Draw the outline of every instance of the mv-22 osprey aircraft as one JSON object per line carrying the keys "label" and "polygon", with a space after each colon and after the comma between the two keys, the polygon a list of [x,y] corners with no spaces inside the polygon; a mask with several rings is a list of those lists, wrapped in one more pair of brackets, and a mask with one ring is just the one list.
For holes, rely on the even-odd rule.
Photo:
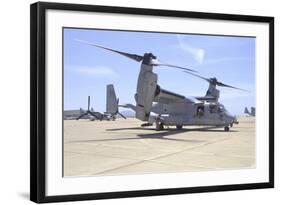
{"label": "mv-22 osprey aircraft", "polygon": [[[135,97],[136,105],[130,104],[121,105],[122,107],[131,108],[136,112],[135,117],[140,120],[146,122],[141,126],[148,126],[154,124],[155,122],[157,131],[164,129],[164,126],[175,126],[179,129],[186,125],[203,125],[219,127],[224,127],[224,131],[229,131],[230,127],[238,123],[236,117],[231,115],[218,100],[220,91],[215,86],[220,86],[243,90],[220,82],[215,78],[211,78],[209,79],[196,74],[196,71],[191,69],[174,65],[159,62],[156,57],[151,53],[145,53],[143,56],[135,54],[128,53],[94,44],[85,41],[77,40],[77,41],[88,44],[88,45],[104,49],[126,57],[130,59],[141,63],[136,92]],[[187,97],[161,88],[157,83],[158,78],[157,74],[153,72],[153,67],[164,66],[181,69],[187,73],[205,80],[209,83],[209,87],[205,96],[201,97]]]}
{"label": "mv-22 osprey aircraft", "polygon": [[112,84],[108,85],[107,84],[106,91],[107,95],[106,96],[106,112],[103,113],[95,111],[94,110],[92,107],[90,110],[90,96],[88,96],[88,106],[86,111],[85,111],[81,108],[80,107],[80,112],[81,114],[75,119],[78,120],[87,116],[91,121],[98,120],[103,121],[101,120],[113,121],[117,118],[117,114],[118,115],[123,118],[126,119],[126,117],[120,113],[118,108],[119,100],[116,96],[114,88]]}

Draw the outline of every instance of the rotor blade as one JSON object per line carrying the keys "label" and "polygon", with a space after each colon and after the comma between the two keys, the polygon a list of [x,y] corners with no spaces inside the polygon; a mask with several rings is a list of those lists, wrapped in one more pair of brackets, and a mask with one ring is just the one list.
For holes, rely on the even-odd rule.
{"label": "rotor blade", "polygon": [[142,61],[143,60],[143,56],[142,56],[135,54],[128,53],[120,51],[105,47],[95,44],[93,44],[89,42],[77,39],[75,39],[76,41],[87,44],[91,46],[93,46],[107,50],[118,54],[122,55],[138,62]]}
{"label": "rotor blade", "polygon": [[124,115],[119,112],[116,114],[118,114],[125,119],[127,119]]}
{"label": "rotor blade", "polygon": [[197,72],[197,71],[184,67],[173,65],[171,64],[161,63],[157,61],[152,62],[152,65],[155,66],[163,66],[176,68],[181,69],[187,71],[193,72]]}
{"label": "rotor blade", "polygon": [[192,75],[202,79],[210,83],[210,79],[204,77],[197,74],[192,73],[190,72],[184,71],[184,72]]}
{"label": "rotor blade", "polygon": [[87,112],[80,115],[80,116],[75,119],[78,120],[87,115],[89,114]]}
{"label": "rotor blade", "polygon": [[89,114],[96,118],[96,119],[103,120],[100,118],[92,112],[89,111],[88,114]]}
{"label": "rotor blade", "polygon": [[219,82],[217,82],[217,85],[223,87],[227,87],[239,90],[245,91],[249,92],[247,90],[239,88],[232,86]]}
{"label": "rotor blade", "polygon": [[[247,90],[239,88],[225,84],[220,82],[216,82],[216,85],[223,87],[227,87],[239,90],[246,91],[247,91]],[[197,74],[192,73],[185,71],[184,72],[192,75],[207,81],[207,82],[211,83],[213,82],[209,79],[201,76]]]}

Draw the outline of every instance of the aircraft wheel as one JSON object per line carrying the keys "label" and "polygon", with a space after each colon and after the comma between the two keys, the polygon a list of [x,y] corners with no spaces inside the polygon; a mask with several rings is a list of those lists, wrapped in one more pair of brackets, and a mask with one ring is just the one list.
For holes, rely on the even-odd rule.
{"label": "aircraft wheel", "polygon": [[233,123],[232,124],[231,122],[230,127],[233,127]]}
{"label": "aircraft wheel", "polygon": [[224,129],[224,131],[228,132],[230,130],[228,126],[225,126]]}
{"label": "aircraft wheel", "polygon": [[160,131],[164,129],[164,124],[158,121],[156,121],[156,131]]}
{"label": "aircraft wheel", "polygon": [[176,127],[178,130],[182,129],[183,126],[181,125],[176,125]]}

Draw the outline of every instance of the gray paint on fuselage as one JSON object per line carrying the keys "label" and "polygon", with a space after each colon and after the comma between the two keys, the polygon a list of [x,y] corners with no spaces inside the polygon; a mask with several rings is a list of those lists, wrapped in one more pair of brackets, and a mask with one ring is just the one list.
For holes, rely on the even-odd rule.
{"label": "gray paint on fuselage", "polygon": [[[206,125],[223,126],[231,124],[233,121],[233,116],[229,115],[225,109],[221,104],[215,103],[213,104],[207,103],[177,102],[179,103],[164,104],[160,103],[158,104],[154,104],[152,108],[152,112],[160,115],[160,120],[166,125]],[[204,111],[198,114],[198,109],[202,109]]]}

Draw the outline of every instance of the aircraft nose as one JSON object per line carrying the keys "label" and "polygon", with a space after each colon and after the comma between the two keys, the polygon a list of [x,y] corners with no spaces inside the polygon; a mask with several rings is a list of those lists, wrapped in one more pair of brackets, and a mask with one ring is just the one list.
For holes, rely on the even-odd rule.
{"label": "aircraft nose", "polygon": [[238,122],[237,117],[235,115],[227,114],[227,116],[231,124],[232,123],[237,124]]}
{"label": "aircraft nose", "polygon": [[228,113],[226,115],[227,121],[229,121],[231,123],[238,121],[237,120],[236,116],[232,115]]}

